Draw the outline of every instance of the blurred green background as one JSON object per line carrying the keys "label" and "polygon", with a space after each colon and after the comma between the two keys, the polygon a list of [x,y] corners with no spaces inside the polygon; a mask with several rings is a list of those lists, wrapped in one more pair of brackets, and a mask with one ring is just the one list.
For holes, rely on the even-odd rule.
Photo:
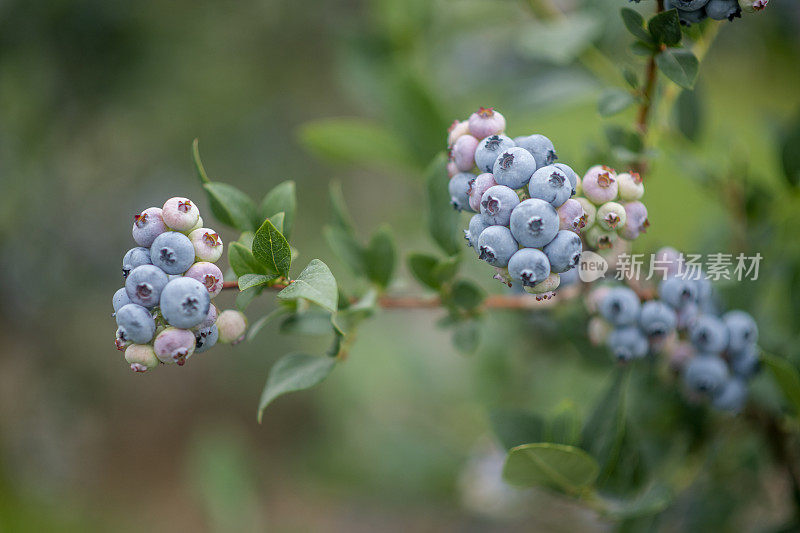
{"label": "blurred green background", "polygon": [[[434,250],[425,230],[422,166],[444,147],[445,127],[481,105],[495,105],[506,115],[512,134],[543,133],[554,141],[562,160],[582,172],[603,152],[603,126],[632,122],[632,110],[610,120],[599,117],[595,105],[607,83],[577,63],[565,39],[559,53],[541,46],[547,28],[521,0],[158,1],[84,0],[1,0],[0,5],[0,357],[0,531],[146,530],[401,531],[608,530],[613,526],[570,503],[544,493],[527,494],[523,506],[496,484],[486,410],[502,405],[551,412],[569,406],[582,415],[592,409],[611,372],[605,353],[587,353],[582,322],[572,312],[494,313],[487,322],[480,351],[465,358],[452,348],[448,332],[435,328],[436,311],[385,311],[363,328],[349,358],[319,389],[278,400],[257,426],[254,412],[270,364],[289,350],[319,350],[325,341],[285,336],[270,326],[253,343],[217,348],[186,365],[133,376],[114,347],[110,299],[120,284],[120,259],[131,245],[130,221],[133,214],[177,194],[195,199],[214,227],[190,160],[190,142],[198,136],[208,174],[260,197],[280,180],[295,179],[300,203],[293,244],[301,250],[297,265],[321,256],[349,290],[358,286],[322,240],[320,228],[328,219],[328,181],[338,178],[364,238],[379,224],[390,223],[401,250]],[[666,243],[690,251],[760,250],[768,279],[745,287],[722,287],[731,304],[748,307],[759,319],[766,342],[797,361],[797,320],[798,194],[784,179],[778,150],[783,133],[800,108],[800,4],[774,0],[765,12],[724,24],[703,65],[697,91],[702,121],[693,141],[678,133],[669,114],[657,116],[658,143],[645,197],[653,226],[635,246],[644,252]],[[758,454],[747,447],[727,463],[708,468],[751,504],[734,512],[727,493],[703,507],[704,477],[661,525],[701,531],[708,508],[729,515],[745,530],[780,522],[787,512],[780,482],[750,474]],[[334,117],[360,118],[404,143],[403,158],[374,156],[370,165],[329,161],[307,122]],[[642,71],[617,14],[626,1],[554,1],[585,36],[621,65]],[[743,226],[740,214],[705,177],[712,173],[737,180],[760,207],[757,231]],[[468,276],[497,292],[484,264],[467,261]],[[393,292],[421,293],[404,268]],[[377,153],[368,138],[342,139],[355,152]],[[252,318],[272,308],[267,297],[247,309]],[[738,422],[729,420],[720,431],[739,440]],[[221,295],[222,307],[233,307],[233,294]],[[570,31],[551,36],[559,44]],[[226,243],[237,235],[222,231]]]}

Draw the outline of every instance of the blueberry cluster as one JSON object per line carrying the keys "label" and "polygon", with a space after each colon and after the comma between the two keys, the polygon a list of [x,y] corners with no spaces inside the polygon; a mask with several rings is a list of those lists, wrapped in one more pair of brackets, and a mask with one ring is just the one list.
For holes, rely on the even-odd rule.
{"label": "blueberry cluster", "polygon": [[476,250],[480,257],[498,270],[496,277],[511,285],[515,280],[539,299],[550,298],[560,282],[559,274],[573,269],[578,263],[582,249],[582,242],[578,233],[585,223],[585,216],[579,203],[572,199],[580,180],[573,169],[562,163],[558,163],[554,145],[548,138],[540,134],[511,138],[504,134],[506,122],[502,114],[491,108],[481,108],[467,120],[454,122],[449,131],[450,162],[448,166],[450,200],[456,209],[475,212],[465,233],[468,244]]}
{"label": "blueberry cluster", "polygon": [[588,248],[595,249],[610,248],[618,238],[631,241],[637,239],[649,226],[647,208],[640,200],[644,193],[643,181],[640,175],[634,172],[616,174],[616,170],[604,165],[597,165],[590,168],[579,182],[578,195],[575,199],[579,204],[585,214],[584,240]]}
{"label": "blueberry cluster", "polygon": [[667,356],[670,368],[682,376],[686,391],[692,398],[709,399],[715,408],[736,413],[742,408],[747,396],[747,380],[754,376],[759,366],[758,329],[754,319],[747,313],[738,309],[718,316],[710,282],[699,272],[693,275],[683,269],[681,255],[672,249],[664,249],[657,255],[668,266],[665,277],[658,285],[658,298],[642,301],[635,291],[625,286],[597,288],[590,297],[591,304],[601,315],[592,319],[589,334],[594,343],[604,343],[618,360],[625,361],[643,358],[650,353],[661,353]]}
{"label": "blueberry cluster", "polygon": [[187,198],[174,197],[168,200],[162,208],[151,207],[134,216],[132,235],[138,246],[128,250],[121,263],[125,286],[115,292],[112,302],[117,325],[116,345],[119,350],[125,350],[125,358],[135,372],[144,372],[162,363],[183,365],[192,354],[206,351],[218,342],[228,343],[237,342],[243,337],[246,327],[246,319],[240,311],[228,310],[219,313],[211,301],[223,288],[223,274],[215,264],[223,253],[223,243],[218,233],[204,226],[197,206]]}
{"label": "blueberry cluster", "polygon": [[743,11],[753,12],[763,10],[770,0],[665,0],[664,5],[665,9],[676,9],[678,13],[681,23],[688,26],[694,23],[698,23],[707,18],[733,21],[736,17],[740,18]]}

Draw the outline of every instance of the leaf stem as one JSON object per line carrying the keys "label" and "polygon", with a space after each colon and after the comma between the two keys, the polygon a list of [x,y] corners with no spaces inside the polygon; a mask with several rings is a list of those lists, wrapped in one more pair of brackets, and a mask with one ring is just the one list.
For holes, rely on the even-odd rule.
{"label": "leaf stem", "polygon": [[[649,123],[655,90],[657,85],[658,73],[656,61],[656,57],[661,50],[656,50],[650,56],[646,66],[644,87],[641,92],[641,100],[638,110],[635,124],[635,128],[642,140],[642,154],[646,152],[644,147],[649,127]],[[648,168],[648,163],[647,159],[644,155],[641,155],[632,165],[634,170],[641,174],[645,174]],[[656,7],[656,14],[660,13],[664,11],[664,4],[663,0],[657,0]]]}

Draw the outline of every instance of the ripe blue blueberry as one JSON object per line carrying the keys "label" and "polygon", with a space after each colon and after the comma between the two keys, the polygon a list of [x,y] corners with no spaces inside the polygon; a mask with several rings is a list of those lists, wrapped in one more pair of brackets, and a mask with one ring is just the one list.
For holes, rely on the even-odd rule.
{"label": "ripe blue blueberry", "polygon": [[152,264],[161,269],[168,274],[182,274],[194,263],[195,251],[191,241],[186,235],[175,231],[163,233],[156,238],[151,248],[151,258]]}
{"label": "ripe blue blueberry", "polygon": [[718,355],[712,354],[701,353],[692,358],[685,367],[683,379],[688,389],[696,393],[707,394],[712,394],[720,388],[725,382],[728,376],[728,369],[726,364]]}
{"label": "ripe blue blueberry", "polygon": [[160,310],[166,321],[172,326],[182,329],[187,329],[197,326],[207,317],[210,305],[210,295],[204,284],[194,278],[182,277],[169,282],[161,293],[160,304]]}
{"label": "ripe blue blueberry", "polygon": [[128,274],[136,267],[147,264],[152,264],[150,257],[150,249],[143,247],[135,247],[127,251],[123,259],[122,268],[123,278],[127,278]]}
{"label": "ripe blue blueberry", "polygon": [[505,151],[511,148],[515,147],[515,143],[508,137],[504,135],[492,135],[482,140],[479,144],[475,152],[475,162],[480,171],[490,173],[492,172],[496,159]]}
{"label": "ripe blue blueberry", "polygon": [[552,204],[540,199],[526,199],[513,209],[510,219],[510,229],[515,239],[524,247],[541,248],[553,240],[559,230],[560,223],[558,214]]}
{"label": "ripe blue blueberry", "polygon": [[712,400],[713,407],[719,410],[735,413],[739,413],[744,406],[747,396],[747,385],[743,379],[736,377],[731,377],[722,384],[716,392]]}
{"label": "ripe blue blueberry", "polygon": [[550,263],[550,268],[553,272],[560,273],[566,272],[572,269],[579,263],[582,250],[582,242],[579,236],[572,231],[566,230],[560,230],[551,242],[544,246],[543,251]]}
{"label": "ripe blue blueberry", "polygon": [[450,179],[448,187],[448,191],[450,195],[451,205],[458,210],[470,210],[469,197],[471,182],[475,179],[475,175],[470,173],[460,172]]}
{"label": "ripe blue blueberry", "polygon": [[642,304],[639,316],[639,325],[646,336],[655,339],[662,339],[675,330],[677,323],[677,317],[675,311],[665,303],[657,300],[652,300]]}
{"label": "ripe blue blueberry", "polygon": [[522,148],[518,147],[512,147],[502,152],[497,158],[494,163],[492,172],[497,183],[515,189],[521,188],[531,179],[531,175],[536,171],[536,162],[533,156],[529,152]]}
{"label": "ripe blue blueberry", "polygon": [[673,276],[665,279],[660,282],[658,288],[659,298],[675,309],[682,309],[691,304],[696,304],[698,300],[698,286],[694,281],[677,276]]}
{"label": "ripe blue blueberry", "polygon": [[167,275],[163,270],[153,265],[143,265],[136,268],[128,275],[125,285],[127,295],[131,302],[148,308],[153,307],[158,305],[160,297],[162,291],[169,281]]}
{"label": "ripe blue blueberry", "polygon": [[150,312],[145,308],[136,304],[127,304],[119,309],[116,314],[116,321],[118,326],[117,333],[117,339],[126,343],[143,344],[150,342],[155,332],[155,322]]}
{"label": "ripe blue blueberry", "polygon": [[756,345],[752,344],[742,350],[743,351],[730,353],[730,359],[729,363],[733,373],[744,378],[750,378],[756,374],[760,367],[760,352]]}
{"label": "ripe blue blueberry", "polygon": [[615,287],[607,291],[599,303],[598,309],[602,317],[614,325],[619,326],[634,325],[638,319],[641,306],[640,298],[632,289],[625,287]]}
{"label": "ripe blue blueberry", "polygon": [[758,339],[758,328],[754,320],[750,314],[740,310],[734,310],[723,315],[722,319],[726,326],[729,332],[729,341],[728,350],[734,353],[744,352],[756,343]]}
{"label": "ripe blue blueberry", "polygon": [[698,10],[702,8],[709,3],[709,0],[668,0],[673,7],[685,11],[694,11]]}
{"label": "ripe blue blueberry", "polygon": [[162,209],[157,207],[151,207],[134,216],[134,221],[132,229],[132,235],[135,242],[143,247],[150,247],[157,236],[162,233],[168,230],[162,216]]}
{"label": "ripe blue blueberry", "polygon": [[464,230],[465,236],[469,246],[475,248],[476,252],[478,251],[478,239],[483,230],[491,225],[486,223],[486,222],[481,214],[477,214],[472,216],[469,223],[468,229]]}
{"label": "ripe blue blueberry", "polygon": [[485,229],[480,235],[478,239],[479,258],[496,267],[506,267],[509,261],[519,248],[517,242],[512,235],[510,230],[506,226],[494,225]]}
{"label": "ripe blue blueberry", "polygon": [[698,317],[690,330],[690,340],[699,351],[709,353],[721,353],[727,348],[729,339],[729,332],[724,322],[713,315],[705,314]]}
{"label": "ripe blue blueberry", "polygon": [[569,181],[572,188],[576,190],[578,187],[579,177],[573,169],[567,165],[563,163],[553,163],[553,165],[563,172],[567,177]]}
{"label": "ripe blue blueberry", "polygon": [[564,204],[574,193],[575,191],[566,173],[554,165],[544,166],[535,171],[531,177],[528,186],[528,190],[531,197],[540,199],[550,203],[553,207],[557,208]]}
{"label": "ripe blue blueberry", "polygon": [[115,313],[122,307],[127,304],[132,303],[129,298],[126,290],[124,286],[116,291],[112,299],[112,303],[114,312]]}
{"label": "ripe blue blueberry", "polygon": [[481,199],[480,208],[485,222],[492,225],[508,225],[513,211],[520,203],[519,197],[513,189],[503,185],[496,185],[486,190]]}
{"label": "ripe blue blueberry", "polygon": [[675,0],[675,3],[670,0],[665,0],[664,6],[667,10],[675,8],[677,9],[678,14],[681,24],[688,26],[695,23],[699,23],[707,17],[704,9],[690,10],[683,9],[679,6],[686,0]]}
{"label": "ripe blue blueberry", "polygon": [[545,280],[550,274],[550,263],[545,253],[538,249],[534,248],[522,248],[515,253],[510,259],[508,263],[508,268],[509,274],[512,278],[521,282],[523,286],[534,286]]}
{"label": "ripe blue blueberry", "polygon": [[552,165],[558,158],[553,143],[545,136],[538,134],[534,134],[529,136],[518,137],[514,139],[517,145],[523,148],[533,155],[537,164],[537,168],[541,168],[545,166]]}
{"label": "ripe blue blueberry", "polygon": [[195,334],[195,348],[194,353],[201,353],[206,351],[215,345],[219,338],[219,333],[217,325],[212,325],[212,326],[198,330]]}
{"label": "ripe blue blueberry", "polygon": [[634,326],[624,326],[615,329],[609,334],[606,340],[606,345],[618,361],[629,361],[635,359],[640,359],[646,356],[649,348],[648,340],[640,330]]}

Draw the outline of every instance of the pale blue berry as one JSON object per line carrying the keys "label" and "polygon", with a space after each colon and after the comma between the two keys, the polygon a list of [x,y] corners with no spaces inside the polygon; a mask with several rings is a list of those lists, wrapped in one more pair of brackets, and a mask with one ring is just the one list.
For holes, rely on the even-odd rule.
{"label": "pale blue berry", "polygon": [[712,394],[720,388],[725,382],[728,376],[728,369],[726,364],[718,355],[712,354],[701,353],[692,358],[685,367],[683,379],[686,385],[689,390],[697,393],[706,394]]}
{"label": "pale blue berry", "polygon": [[484,219],[480,213],[472,216],[469,223],[468,229],[464,230],[465,236],[469,246],[475,248],[476,252],[478,251],[478,239],[483,230],[490,226]]}
{"label": "pale blue berry", "polygon": [[141,265],[152,264],[150,256],[150,249],[143,247],[136,247],[129,250],[126,253],[123,259],[122,266],[122,270],[123,278],[126,278],[133,269]]}
{"label": "pale blue berry", "polygon": [[113,308],[115,313],[122,307],[127,304],[132,303],[130,299],[127,294],[125,287],[121,287],[123,288],[118,289],[113,296],[112,301]]}
{"label": "pale blue berry", "polygon": [[512,235],[510,230],[506,226],[494,225],[485,229],[479,236],[478,242],[479,258],[496,267],[506,267],[509,261],[519,248],[517,242]]}
{"label": "pale blue berry", "polygon": [[756,345],[752,344],[743,349],[742,351],[730,353],[730,366],[733,373],[744,378],[749,378],[753,376],[758,372],[760,365],[760,352]]}
{"label": "pale blue berry", "polygon": [[172,326],[182,329],[190,329],[203,322],[208,314],[210,306],[210,295],[204,284],[194,278],[182,277],[169,282],[161,293],[160,304],[160,310],[165,320]]}
{"label": "pale blue berry", "polygon": [[552,165],[556,167],[563,172],[567,177],[569,181],[572,188],[577,190],[579,177],[575,171],[569,166],[563,163],[553,163]]}
{"label": "pale blue berry", "polygon": [[217,325],[211,325],[213,326],[201,329],[195,333],[195,348],[194,353],[201,353],[206,351],[215,345],[219,338],[219,333]]}
{"label": "pale blue berry", "polygon": [[154,319],[150,312],[145,308],[136,304],[132,303],[123,306],[118,310],[115,317],[118,326],[117,333],[117,339],[125,343],[144,344],[148,343],[153,337],[156,328]]}
{"label": "pale blue berry", "polygon": [[523,286],[527,286],[532,287],[544,281],[550,275],[551,267],[550,262],[546,254],[540,250],[535,248],[522,248],[515,253],[510,259],[508,263],[508,268],[509,274],[512,278],[521,282]]}
{"label": "pale blue berry", "polygon": [[698,300],[698,286],[693,280],[685,279],[677,276],[673,276],[665,279],[659,283],[658,290],[659,298],[675,309],[682,309],[687,306],[692,304],[696,304]]}
{"label": "pale blue berry", "polygon": [[747,398],[747,385],[743,379],[736,377],[731,377],[724,382],[717,390],[712,400],[713,407],[719,410],[734,413],[740,412],[744,406]]}
{"label": "pale blue berry", "polygon": [[566,173],[554,165],[548,165],[540,168],[534,172],[530,179],[528,186],[528,190],[531,197],[543,200],[551,204],[555,209],[562,205],[573,195],[575,191],[568,178]]}
{"label": "pale blue berry", "polygon": [[640,359],[646,356],[649,348],[648,340],[640,330],[634,326],[624,326],[615,329],[609,334],[606,340],[606,344],[608,348],[617,360],[624,361],[629,361],[635,359]]}
{"label": "pale blue berry", "polygon": [[675,312],[669,305],[657,300],[652,300],[642,304],[639,316],[639,325],[645,335],[651,338],[658,339],[663,338],[676,329],[677,323],[677,317]]}
{"label": "pale blue berry", "polygon": [[530,180],[532,175],[536,170],[536,162],[533,156],[527,151],[522,148],[516,147],[512,147],[502,152],[497,158],[494,163],[492,171],[495,181],[499,184],[515,189],[521,188]]}
{"label": "pale blue berry", "polygon": [[622,326],[635,324],[638,319],[641,307],[641,303],[639,297],[632,289],[625,287],[614,287],[608,291],[599,303],[598,309],[602,317],[617,326]]}
{"label": "pale blue berry", "polygon": [[728,347],[729,335],[728,329],[723,321],[712,315],[705,314],[698,317],[690,330],[690,339],[694,345],[699,351],[709,353],[721,353]]}
{"label": "pale blue berry", "polygon": [[526,150],[533,155],[537,164],[537,168],[541,168],[548,165],[552,165],[558,158],[553,143],[546,137],[539,134],[534,134],[528,136],[518,137],[514,139],[515,143]]}
{"label": "pale blue berry", "polygon": [[126,280],[125,286],[127,295],[131,302],[148,308],[153,307],[158,305],[160,297],[162,291],[169,281],[166,273],[159,268],[153,265],[142,265],[131,271]]}
{"label": "pale blue berry", "polygon": [[155,239],[151,248],[151,258],[152,264],[160,268],[168,274],[182,274],[193,264],[195,257],[195,252],[194,247],[190,239],[185,235],[176,231],[169,231],[161,234]]}
{"label": "pale blue berry", "polygon": [[510,219],[510,228],[514,237],[523,247],[540,248],[551,242],[559,230],[560,222],[557,211],[551,204],[542,199],[526,199],[513,209]]}
{"label": "pale blue berry", "polygon": [[551,271],[558,273],[566,272],[572,269],[579,263],[582,250],[582,242],[579,236],[572,231],[566,230],[560,230],[551,242],[544,246],[543,251],[549,261]]}
{"label": "pale blue berry", "polygon": [[755,344],[758,340],[758,328],[754,320],[750,314],[740,310],[733,310],[723,315],[722,319],[726,326],[729,332],[729,339],[728,350],[735,353],[743,352]]}
{"label": "pale blue berry", "polygon": [[487,137],[480,142],[475,152],[475,162],[480,171],[486,173],[491,173],[493,169],[496,160],[504,151],[514,147],[514,142],[507,136],[498,134]]}
{"label": "pale blue berry", "polygon": [[512,212],[520,203],[519,197],[513,189],[503,185],[496,185],[486,190],[481,199],[480,207],[482,216],[487,224],[494,225],[508,225],[511,217]]}
{"label": "pale blue berry", "polygon": [[448,185],[448,192],[450,196],[451,205],[458,210],[471,210],[469,203],[469,199],[471,187],[471,182],[475,179],[476,175],[466,172],[460,172],[451,178]]}

